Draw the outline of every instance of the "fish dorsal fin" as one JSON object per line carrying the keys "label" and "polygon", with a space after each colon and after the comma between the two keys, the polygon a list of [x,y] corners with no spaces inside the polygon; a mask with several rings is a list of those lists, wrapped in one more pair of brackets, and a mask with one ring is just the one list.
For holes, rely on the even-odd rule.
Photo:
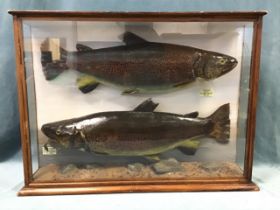
{"label": "fish dorsal fin", "polygon": [[77,51],[82,52],[93,51],[93,49],[87,46],[80,44],[76,44],[76,47]]}
{"label": "fish dorsal fin", "polygon": [[160,103],[154,103],[151,98],[150,98],[146,100],[137,106],[133,111],[140,112],[153,112],[159,104]]}
{"label": "fish dorsal fin", "polygon": [[197,118],[199,114],[198,112],[190,112],[192,113],[185,114],[184,117],[191,118]]}
{"label": "fish dorsal fin", "polygon": [[125,32],[123,36],[123,42],[127,45],[138,44],[142,43],[146,43],[149,42],[144,39],[131,32]]}

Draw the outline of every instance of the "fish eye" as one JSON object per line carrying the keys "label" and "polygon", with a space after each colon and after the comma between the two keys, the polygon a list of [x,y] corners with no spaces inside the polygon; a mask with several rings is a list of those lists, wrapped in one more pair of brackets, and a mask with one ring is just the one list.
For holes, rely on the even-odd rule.
{"label": "fish eye", "polygon": [[60,125],[56,130],[56,134],[59,135],[63,134],[62,133],[62,127]]}
{"label": "fish eye", "polygon": [[224,64],[226,63],[226,59],[223,58],[219,60],[219,63],[223,65]]}
{"label": "fish eye", "polygon": [[61,130],[59,128],[57,131],[56,129],[56,134],[59,135],[61,134]]}

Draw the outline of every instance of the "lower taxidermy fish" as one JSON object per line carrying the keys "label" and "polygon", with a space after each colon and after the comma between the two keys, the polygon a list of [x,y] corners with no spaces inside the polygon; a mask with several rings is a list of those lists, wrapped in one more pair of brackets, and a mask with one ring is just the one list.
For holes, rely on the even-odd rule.
{"label": "lower taxidermy fish", "polygon": [[76,45],[77,51],[73,52],[68,52],[60,47],[61,59],[52,62],[51,53],[42,51],[41,58],[44,73],[47,80],[53,79],[63,71],[70,68],[86,74],[77,80],[78,85],[81,91],[85,93],[91,91],[100,83],[108,85],[121,87],[126,94],[172,90],[195,81],[197,77],[209,80],[217,78],[225,74],[234,69],[237,64],[237,60],[231,56],[215,52],[200,49],[192,47],[166,43],[150,42],[130,32],[126,32],[123,37],[124,45],[99,49],[95,49],[79,44]]}
{"label": "lower taxidermy fish", "polygon": [[194,154],[199,145],[199,141],[193,139],[204,137],[210,137],[215,139],[221,143],[227,143],[229,140],[229,103],[218,108],[213,114],[206,118],[198,118],[198,111],[184,115],[161,112],[152,112],[158,106],[149,99],[138,106],[132,111],[124,111],[102,112],[82,117],[50,123],[43,125],[41,129],[44,134],[51,139],[47,143],[56,148],[73,149],[79,149],[102,154],[116,156],[146,156],[155,155],[177,148],[187,154]]}

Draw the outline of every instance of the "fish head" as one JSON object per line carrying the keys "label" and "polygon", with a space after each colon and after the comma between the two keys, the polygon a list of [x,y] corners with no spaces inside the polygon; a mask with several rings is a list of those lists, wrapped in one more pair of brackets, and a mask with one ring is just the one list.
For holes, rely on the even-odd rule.
{"label": "fish head", "polygon": [[237,66],[238,62],[236,58],[227,55],[216,53],[207,53],[207,55],[205,57],[205,61],[202,75],[200,76],[203,78],[207,80],[209,80],[217,78],[229,72],[235,68]]}
{"label": "fish head", "polygon": [[49,138],[48,145],[49,143],[52,147],[59,148],[68,149],[77,147],[77,145],[81,145],[76,143],[80,141],[80,139],[79,132],[74,125],[70,125],[58,123],[50,123],[48,124],[44,124],[41,129],[41,131]]}

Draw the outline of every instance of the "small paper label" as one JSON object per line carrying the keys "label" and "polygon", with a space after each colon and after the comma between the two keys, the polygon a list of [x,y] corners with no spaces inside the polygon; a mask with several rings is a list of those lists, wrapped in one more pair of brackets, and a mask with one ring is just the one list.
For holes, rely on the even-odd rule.
{"label": "small paper label", "polygon": [[208,97],[212,97],[214,94],[212,89],[210,88],[204,88],[206,89],[202,89],[200,92],[200,96]]}
{"label": "small paper label", "polygon": [[42,148],[42,154],[45,155],[56,155],[56,148],[52,147],[48,145],[47,147],[46,145],[47,149],[46,149],[44,145]]}

